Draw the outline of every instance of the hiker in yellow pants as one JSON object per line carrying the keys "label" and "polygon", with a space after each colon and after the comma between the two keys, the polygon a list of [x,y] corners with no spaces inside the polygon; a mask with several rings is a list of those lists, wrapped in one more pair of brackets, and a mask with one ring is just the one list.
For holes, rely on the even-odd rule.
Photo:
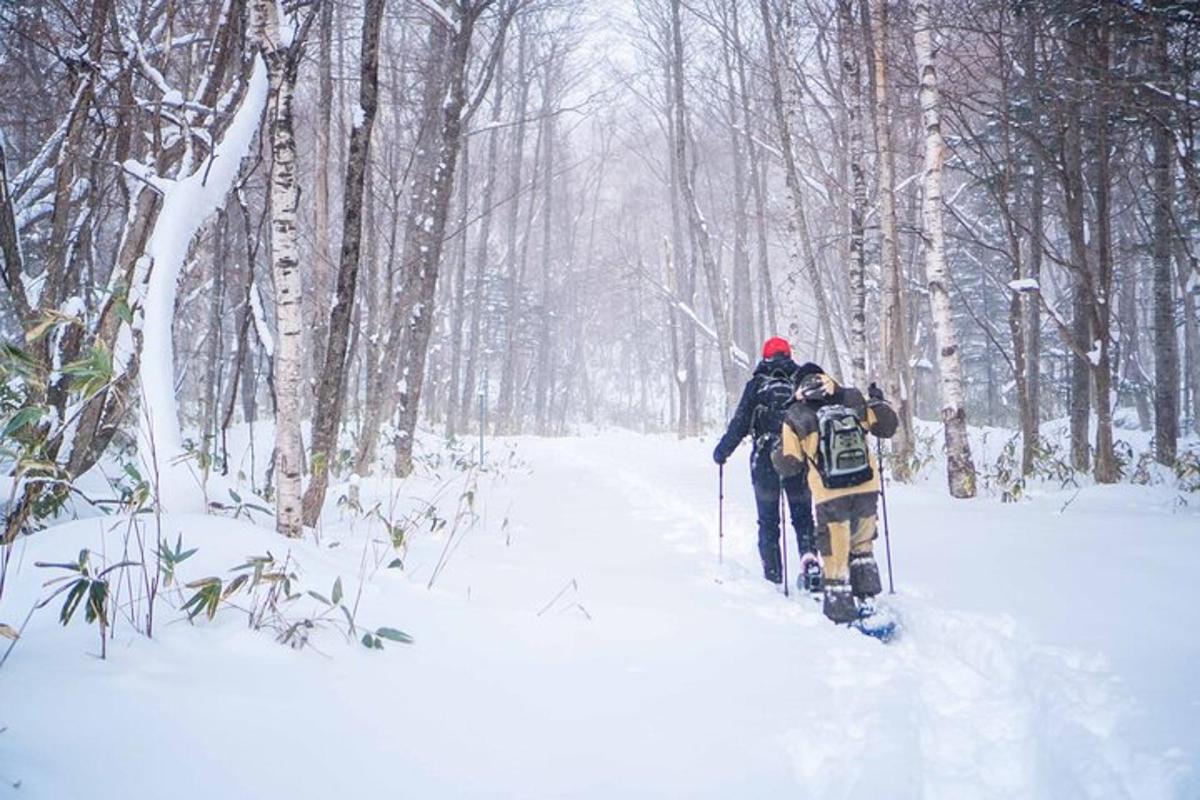
{"label": "hiker in yellow pants", "polygon": [[851,622],[859,617],[859,607],[881,591],[879,572],[873,554],[873,542],[876,537],[876,506],[880,487],[879,468],[865,437],[869,434],[890,439],[899,424],[896,415],[874,383],[868,390],[869,400],[853,387],[841,387],[825,373],[804,376],[785,415],[780,445],[771,457],[781,477],[800,473],[806,466],[815,509],[817,545],[825,563],[823,613],[834,622]]}

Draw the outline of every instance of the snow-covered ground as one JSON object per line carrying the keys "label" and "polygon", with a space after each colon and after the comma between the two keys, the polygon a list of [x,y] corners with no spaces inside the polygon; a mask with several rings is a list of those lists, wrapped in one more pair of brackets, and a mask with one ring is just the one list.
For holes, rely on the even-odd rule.
{"label": "snow-covered ground", "polygon": [[[152,642],[121,623],[104,662],[90,625],[57,625],[57,604],[36,614],[0,674],[0,794],[21,798],[392,797],[1188,798],[1200,796],[1200,691],[1192,671],[1200,661],[1200,639],[1192,629],[1196,564],[1200,564],[1200,513],[1167,487],[1120,486],[1034,492],[1021,503],[949,500],[939,482],[889,489],[897,607],[905,622],[903,639],[889,646],[826,623],[814,603],[780,595],[758,577],[752,495],[740,453],[727,470],[725,563],[717,564],[716,476],[708,442],[610,432],[577,438],[488,443],[501,467],[482,475],[468,504],[472,475],[444,464],[441,479],[363,482],[361,514],[330,503],[318,542],[285,543],[268,529],[221,517],[168,516],[163,535],[199,551],[178,567],[181,581],[223,575],[250,555],[290,552],[300,585],[328,597],[340,576],[347,604],[360,593],[356,622],[405,630],[417,641],[370,651],[330,628],[316,630],[304,650],[284,648],[232,606],[192,625],[163,605]],[[82,546],[119,559],[126,521],[93,518],[72,522],[24,541],[0,607],[0,621],[18,624],[53,572],[32,562],[72,560]],[[440,487],[440,529],[410,529],[403,569],[386,566],[397,556],[381,518],[396,520]],[[307,596],[291,605],[293,617],[321,612],[323,604]]]}

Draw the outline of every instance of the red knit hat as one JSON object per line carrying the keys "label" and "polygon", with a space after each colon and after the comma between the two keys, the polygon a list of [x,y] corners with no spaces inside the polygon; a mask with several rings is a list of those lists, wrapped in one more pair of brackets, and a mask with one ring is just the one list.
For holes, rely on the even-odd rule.
{"label": "red knit hat", "polygon": [[764,359],[769,359],[778,355],[791,356],[791,349],[787,340],[780,337],[771,337],[764,343],[762,355]]}

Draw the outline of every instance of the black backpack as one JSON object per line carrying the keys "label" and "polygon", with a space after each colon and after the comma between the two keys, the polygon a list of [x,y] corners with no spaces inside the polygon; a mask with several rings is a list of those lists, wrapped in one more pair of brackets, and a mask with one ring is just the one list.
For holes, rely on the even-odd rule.
{"label": "black backpack", "polygon": [[792,379],[792,372],[782,366],[774,368],[760,376],[752,427],[756,448],[770,452],[779,440],[787,406],[793,401],[795,389]]}

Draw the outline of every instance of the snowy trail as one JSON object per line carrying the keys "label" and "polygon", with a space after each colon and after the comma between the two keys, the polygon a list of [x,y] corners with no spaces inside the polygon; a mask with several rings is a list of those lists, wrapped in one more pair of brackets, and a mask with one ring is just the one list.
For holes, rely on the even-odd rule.
{"label": "snowy trail", "polygon": [[[815,607],[800,599],[789,604],[758,580],[751,505],[732,502],[727,562],[719,573],[721,584],[679,583],[696,615],[711,620],[716,637],[725,618],[709,605],[719,595],[722,610],[736,609],[730,624],[740,647],[764,634],[771,646],[744,654],[748,660],[781,660],[795,668],[755,686],[733,687],[719,684],[711,690],[737,693],[736,705],[771,704],[789,692],[803,701],[794,708],[782,704],[762,744],[788,752],[799,788],[824,796],[859,797],[883,790],[888,796],[957,797],[1171,797],[1178,761],[1135,754],[1114,732],[1121,709],[1118,687],[1100,659],[1029,642],[1011,617],[954,611],[903,594],[893,602],[905,614],[905,641],[888,648],[825,624]],[[631,460],[622,444],[593,440],[586,455],[574,454],[590,473],[622,495],[638,536],[609,543],[637,560],[648,529],[675,547],[674,560],[690,565],[687,571],[716,573],[713,556],[716,535],[710,469],[699,468],[703,461],[680,463],[672,447],[658,461],[646,452]],[[791,641],[775,641],[779,626],[790,632]],[[755,619],[764,630],[751,630],[746,620]]]}
{"label": "snowy trail", "polygon": [[[1108,735],[1112,716],[1109,678],[1095,667],[1020,640],[1010,619],[956,613],[903,597],[893,601],[904,612],[907,628],[904,642],[885,648],[849,632],[829,629],[803,600],[780,619],[795,625],[796,647],[775,657],[799,657],[811,681],[806,689],[792,686],[812,698],[783,737],[801,785],[823,796],[863,797],[882,790],[889,796],[958,797],[1168,797],[1170,766],[1136,760]],[[660,508],[675,524],[667,529],[684,554],[694,554],[698,530],[713,538],[711,492],[698,491],[691,474],[673,486],[662,477],[679,473],[680,465],[634,463],[620,458],[595,464],[597,474],[620,475],[629,502]],[[752,547],[752,528],[744,510],[734,532],[742,541],[731,567],[738,578],[722,587],[762,613],[784,599],[760,596]],[[649,519],[649,509],[635,507],[635,517]],[[711,547],[699,551],[710,559]]]}
{"label": "snowy trail", "polygon": [[[447,543],[441,537],[414,537],[405,572],[385,571],[364,588],[362,615],[412,632],[417,646],[371,653],[326,639],[321,651],[295,654],[222,615],[202,633],[174,624],[152,643],[130,637],[106,664],[86,655],[93,632],[80,626],[61,629],[48,617],[0,678],[0,776],[24,779],[19,797],[146,797],[166,781],[176,796],[551,797],[1033,798],[1165,798],[1189,796],[1196,721],[1171,731],[1184,749],[1165,753],[1130,735],[1127,718],[1135,705],[1105,660],[1062,640],[1032,635],[1024,618],[955,605],[954,581],[970,581],[987,597],[1004,589],[985,552],[970,575],[949,575],[941,558],[968,564],[933,534],[924,542],[910,530],[922,515],[963,526],[997,517],[993,501],[954,506],[918,489],[896,492],[892,514],[908,533],[897,556],[905,637],[890,647],[826,623],[810,600],[786,599],[758,577],[751,496],[738,463],[728,473],[725,563],[716,565],[715,474],[703,443],[617,433],[600,437],[515,442],[527,465],[480,491],[484,524],[464,536],[431,591],[425,586]],[[318,588],[356,572],[367,532],[357,523],[329,521],[320,547],[298,545],[294,552]],[[270,533],[223,520],[203,548],[215,570],[279,542]],[[96,535],[94,521],[56,530],[55,556]],[[1163,673],[1183,672],[1189,652],[1183,648]],[[363,488],[383,500],[395,487],[380,481]],[[192,533],[212,521],[197,516],[179,524]],[[99,736],[83,719],[129,735]]]}

